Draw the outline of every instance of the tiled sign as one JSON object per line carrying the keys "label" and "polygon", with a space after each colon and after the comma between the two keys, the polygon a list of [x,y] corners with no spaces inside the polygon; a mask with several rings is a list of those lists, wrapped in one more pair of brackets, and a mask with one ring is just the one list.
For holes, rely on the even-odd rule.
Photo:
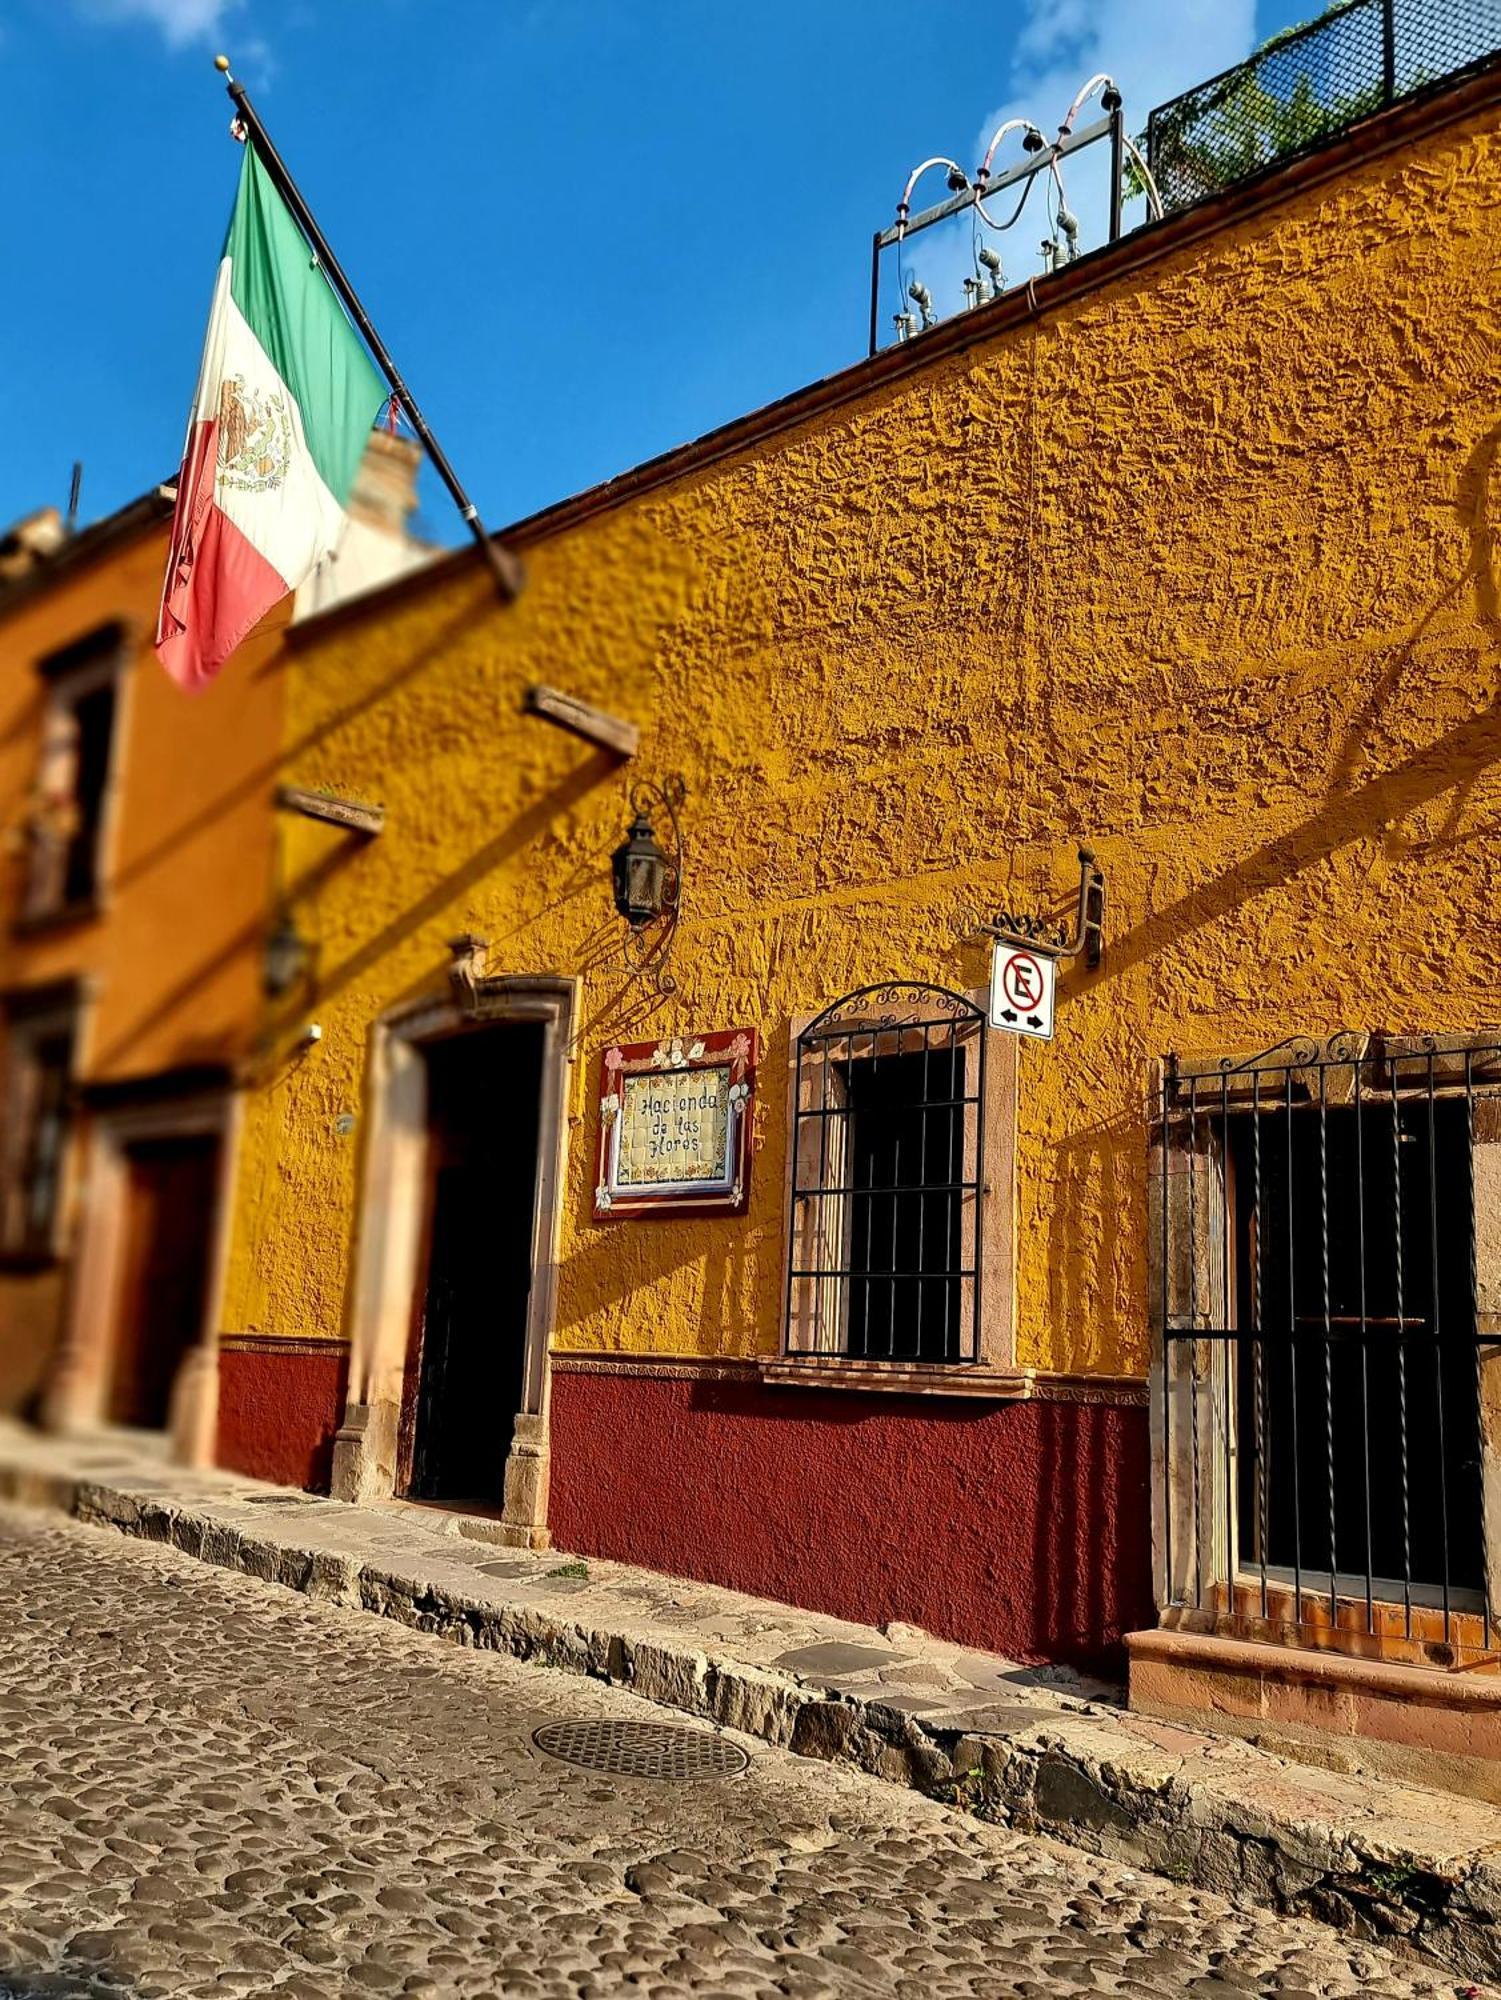
{"label": "tiled sign", "polygon": [[753,1030],[730,1030],[613,1047],[602,1057],[599,1166],[594,1212],[597,1218],[665,1212],[739,1212],[746,1206],[757,1039]]}

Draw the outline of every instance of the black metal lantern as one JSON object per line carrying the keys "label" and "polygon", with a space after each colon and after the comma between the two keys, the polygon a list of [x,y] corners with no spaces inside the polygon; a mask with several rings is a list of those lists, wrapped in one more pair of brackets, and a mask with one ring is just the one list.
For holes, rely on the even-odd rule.
{"label": "black metal lantern", "polygon": [[614,851],[611,864],[615,907],[634,932],[640,932],[663,915],[673,864],[658,842],[649,816],[638,807],[626,840]]}
{"label": "black metal lantern", "polygon": [[[611,855],[613,904],[628,926],[625,957],[637,977],[649,977],[660,995],[675,991],[675,983],[664,969],[673,942],[680,914],[683,868],[683,848],[677,813],[686,789],[681,778],[675,776],[659,786],[648,783],[638,784],[631,793],[632,820],[625,840]],[[671,843],[670,852],[658,841],[656,827],[664,818]]]}
{"label": "black metal lantern", "polygon": [[283,909],[275,927],[266,938],[263,962],[263,985],[268,998],[279,999],[292,989],[302,975],[309,956],[309,944],[298,930],[290,910]]}

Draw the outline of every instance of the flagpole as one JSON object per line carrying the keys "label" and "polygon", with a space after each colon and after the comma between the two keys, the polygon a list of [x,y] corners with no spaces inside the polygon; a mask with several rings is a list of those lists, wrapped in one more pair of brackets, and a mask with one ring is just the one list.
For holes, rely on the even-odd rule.
{"label": "flagpole", "polygon": [[334,289],[348,311],[487,562],[502,597],[509,601],[519,593],[522,580],[521,564],[513,554],[494,543],[355,292],[242,86],[231,74],[228,56],[218,55],[214,65],[225,77],[227,91],[266,171],[293,214]]}

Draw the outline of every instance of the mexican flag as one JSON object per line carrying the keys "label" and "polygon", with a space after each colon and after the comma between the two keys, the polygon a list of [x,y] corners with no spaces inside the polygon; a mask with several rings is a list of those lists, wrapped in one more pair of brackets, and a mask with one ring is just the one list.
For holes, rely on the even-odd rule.
{"label": "mexican flag", "polygon": [[272,605],[299,586],[341,540],[350,488],[387,391],[310,248],[251,145],[246,143],[237,196],[222,254],[181,470],[155,644],[162,665],[184,689],[203,686]]}

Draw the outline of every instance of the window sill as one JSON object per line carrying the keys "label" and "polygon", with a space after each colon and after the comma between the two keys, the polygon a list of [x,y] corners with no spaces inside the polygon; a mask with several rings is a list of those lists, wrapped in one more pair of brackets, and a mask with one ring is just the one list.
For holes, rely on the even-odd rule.
{"label": "window sill", "polygon": [[835,1355],[827,1356],[804,1355],[763,1360],[760,1371],[762,1380],[769,1385],[928,1395],[979,1397],[991,1400],[1030,1400],[1034,1392],[1035,1372],[1029,1369],[1003,1370],[987,1364],[937,1364],[870,1361]]}
{"label": "window sill", "polygon": [[103,914],[101,902],[97,896],[85,900],[54,908],[21,914],[13,922],[12,928],[14,936],[23,937],[46,933],[94,921]]}
{"label": "window sill", "polygon": [[11,1274],[34,1274],[56,1269],[63,1261],[59,1252],[53,1247],[0,1249],[0,1273]]}

